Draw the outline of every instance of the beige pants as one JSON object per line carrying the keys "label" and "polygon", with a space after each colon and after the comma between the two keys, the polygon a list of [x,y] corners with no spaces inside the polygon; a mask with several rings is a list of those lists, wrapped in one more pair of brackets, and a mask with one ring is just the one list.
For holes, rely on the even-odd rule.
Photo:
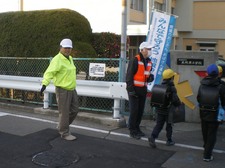
{"label": "beige pants", "polygon": [[61,138],[70,134],[69,127],[69,126],[77,116],[79,106],[78,105],[78,96],[76,90],[71,91],[63,89],[59,87],[56,87],[55,92],[56,90],[56,97],[58,105],[59,117],[59,124],[58,126],[59,130],[60,135],[61,133]]}

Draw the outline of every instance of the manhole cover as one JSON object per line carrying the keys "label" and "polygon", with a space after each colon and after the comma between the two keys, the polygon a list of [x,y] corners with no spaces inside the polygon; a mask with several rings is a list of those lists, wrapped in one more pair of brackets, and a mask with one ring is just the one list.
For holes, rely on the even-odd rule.
{"label": "manhole cover", "polygon": [[37,154],[32,158],[32,162],[38,165],[39,165],[47,167],[62,167],[67,166],[71,164],[73,164],[79,161],[79,156],[76,154],[68,152],[60,151],[45,151],[47,152],[42,152]]}

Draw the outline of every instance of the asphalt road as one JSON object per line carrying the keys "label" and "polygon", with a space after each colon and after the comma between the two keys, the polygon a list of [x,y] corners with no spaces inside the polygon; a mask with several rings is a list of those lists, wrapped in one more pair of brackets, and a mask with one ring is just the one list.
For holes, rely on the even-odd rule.
{"label": "asphalt road", "polygon": [[13,168],[60,167],[76,167],[85,168],[89,167],[108,168],[122,167],[153,168],[175,168],[191,168],[195,167],[202,168],[225,168],[225,126],[221,124],[218,134],[217,143],[213,154],[215,159],[209,163],[202,161],[202,152],[203,154],[201,133],[199,123],[179,123],[174,125],[174,139],[176,142],[175,146],[165,146],[165,130],[162,131],[157,141],[157,148],[153,149],[149,147],[147,139],[155,123],[153,121],[143,120],[141,128],[147,135],[140,140],[136,140],[129,137],[127,128],[121,128],[110,125],[104,125],[88,120],[75,120],[71,127],[71,132],[79,138],[75,141],[69,142],[61,139],[56,129],[58,116],[29,113],[18,110],[0,109],[0,159],[2,168]]}

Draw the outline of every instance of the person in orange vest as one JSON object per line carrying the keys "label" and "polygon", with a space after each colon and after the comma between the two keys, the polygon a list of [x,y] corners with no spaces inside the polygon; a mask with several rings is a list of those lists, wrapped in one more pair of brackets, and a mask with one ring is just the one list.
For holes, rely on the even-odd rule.
{"label": "person in orange vest", "polygon": [[140,128],[140,124],[142,119],[143,114],[145,105],[147,90],[147,83],[151,82],[154,80],[154,76],[151,72],[152,68],[152,63],[150,58],[149,58],[151,55],[151,51],[153,47],[147,42],[142,42],[139,47],[140,51],[140,53],[130,60],[128,66],[126,78],[127,90],[129,98],[129,111],[130,113],[128,122],[128,126],[130,133],[130,137],[137,139],[139,139],[146,134],[142,132]]}

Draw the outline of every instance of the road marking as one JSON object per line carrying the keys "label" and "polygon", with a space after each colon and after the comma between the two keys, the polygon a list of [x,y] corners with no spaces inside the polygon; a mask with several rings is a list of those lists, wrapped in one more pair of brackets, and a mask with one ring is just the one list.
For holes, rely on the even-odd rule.
{"label": "road marking", "polygon": [[[89,127],[74,125],[70,125],[70,127],[86,130],[91,131],[102,133],[113,135],[119,136],[128,137],[130,138],[128,134],[120,133],[112,131],[110,131],[99,129]],[[44,119],[33,117],[26,116],[22,115],[13,114],[9,113],[0,112],[0,116],[5,116],[7,115],[22,118],[29,119],[37,121],[45,122],[47,123],[58,124],[58,122]],[[185,148],[199,150],[203,150],[203,148],[201,147],[189,145],[176,143],[175,146]],[[223,154],[225,154],[225,151],[223,150],[214,149],[213,152]],[[158,143],[165,144],[166,142],[167,141],[157,140],[156,139],[156,143]],[[148,138],[142,137],[141,140],[148,141]]]}
{"label": "road marking", "polygon": [[109,134],[109,131],[104,130],[100,129],[98,129],[89,127],[74,125],[70,125],[70,127],[81,129],[91,131],[98,132],[102,133]]}
{"label": "road marking", "polygon": [[121,136],[126,137],[130,137],[128,136],[130,135],[121,133],[113,132],[113,131],[109,133],[112,135]]}
{"label": "road marking", "polygon": [[0,113],[0,117],[3,116],[9,115],[7,113],[1,112]]}

